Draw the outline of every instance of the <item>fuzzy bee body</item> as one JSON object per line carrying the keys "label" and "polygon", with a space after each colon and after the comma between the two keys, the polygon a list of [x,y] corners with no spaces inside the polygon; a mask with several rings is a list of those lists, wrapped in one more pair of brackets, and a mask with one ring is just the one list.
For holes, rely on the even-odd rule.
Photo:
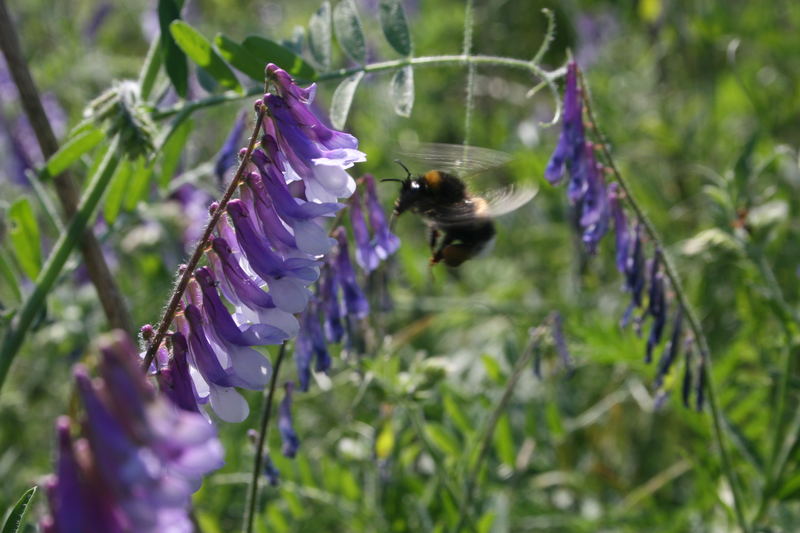
{"label": "fuzzy bee body", "polygon": [[440,170],[432,170],[415,178],[410,176],[403,180],[400,195],[395,203],[393,214],[397,217],[407,210],[420,215],[430,228],[431,264],[443,262],[448,266],[455,267],[482,252],[495,236],[495,228],[489,212],[487,202],[482,198],[470,195],[464,182],[455,175]]}

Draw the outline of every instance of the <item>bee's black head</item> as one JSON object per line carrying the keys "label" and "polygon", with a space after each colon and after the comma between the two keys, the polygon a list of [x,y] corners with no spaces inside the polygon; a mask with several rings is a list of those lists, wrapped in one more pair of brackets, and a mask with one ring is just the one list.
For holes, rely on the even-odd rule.
{"label": "bee's black head", "polygon": [[398,216],[415,204],[419,200],[420,186],[420,180],[414,178],[408,168],[400,160],[394,160],[406,171],[407,175],[405,179],[388,178],[380,180],[383,182],[392,181],[401,183],[401,188],[400,193],[395,203],[393,211],[393,216]]}

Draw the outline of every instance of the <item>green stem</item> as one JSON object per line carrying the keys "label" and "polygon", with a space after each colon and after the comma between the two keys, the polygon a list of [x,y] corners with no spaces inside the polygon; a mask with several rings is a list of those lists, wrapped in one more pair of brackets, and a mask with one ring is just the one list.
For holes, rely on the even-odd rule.
{"label": "green stem", "polygon": [[246,533],[252,533],[254,524],[255,508],[258,497],[258,493],[259,481],[263,475],[262,469],[264,450],[269,423],[271,416],[274,394],[277,387],[279,371],[286,351],[286,341],[281,346],[278,354],[271,379],[270,385],[265,396],[265,400],[261,416],[260,429],[256,446],[253,470],[249,488],[243,531]]}
{"label": "green stem", "polygon": [[[360,72],[373,73],[398,69],[410,65],[414,66],[471,65],[498,66],[528,71],[550,84],[556,79],[563,75],[563,69],[558,69],[554,71],[546,71],[531,61],[497,56],[457,54],[458,55],[442,55],[400,59],[375,63],[344,69],[339,69],[318,75],[314,80],[307,80],[297,79],[297,83],[319,82],[343,79]],[[263,89],[259,87],[253,87],[244,94],[231,91],[189,103],[180,104],[173,107],[161,110],[155,110],[152,114],[153,120],[163,120],[178,115],[185,118],[196,110],[229,102],[233,102],[263,94]]]}
{"label": "green stem", "polygon": [[162,64],[162,57],[160,43],[161,39],[159,34],[159,37],[154,38],[150,45],[145,61],[140,72],[139,80],[140,94],[142,101],[147,101],[151,93],[160,68]]}
{"label": "green stem", "polygon": [[679,305],[682,307],[704,363],[705,380],[712,417],[714,437],[720,452],[724,472],[732,491],[735,515],[741,530],[746,533],[750,530],[744,515],[743,499],[727,448],[725,436],[721,421],[722,415],[719,407],[711,368],[712,364],[710,350],[704,332],[695,312],[689,301],[679,275],[659,233],[636,199],[629,184],[619,171],[611,155],[607,138],[600,129],[592,109],[591,97],[583,74],[579,72],[580,83],[584,94],[584,101],[590,123],[600,141],[599,145],[606,161],[616,180],[624,192],[630,205],[657,249],[661,251],[664,269],[677,298]]}
{"label": "green stem", "polygon": [[115,136],[98,169],[81,199],[76,212],[65,231],[60,236],[35,282],[35,288],[12,320],[0,347],[0,389],[8,373],[10,366],[35,318],[41,310],[47,296],[74,248],[78,245],[83,233],[114,173],[119,161],[119,138]]}
{"label": "green stem", "polygon": [[552,316],[546,319],[544,323],[531,331],[529,337],[529,341],[523,353],[516,362],[502,395],[490,416],[484,430],[477,457],[467,473],[465,482],[464,497],[460,506],[460,519],[454,531],[461,532],[470,508],[474,491],[482,464],[488,452],[495,429],[511,397],[516,385],[526,368],[528,368],[536,351],[553,319]]}
{"label": "green stem", "polygon": [[[770,292],[770,302],[783,327],[787,340],[787,345],[783,362],[783,370],[779,383],[776,397],[777,403],[774,422],[772,426],[773,431],[770,455],[766,470],[766,478],[759,506],[752,522],[753,527],[757,526],[769,509],[775,492],[780,482],[789,454],[784,452],[787,435],[786,431],[787,427],[785,421],[790,379],[793,371],[794,361],[792,354],[794,346],[794,339],[797,331],[798,317],[786,301],[782,290],[773,271],[759,247],[744,244],[750,260],[755,264],[759,271]],[[800,427],[795,422],[790,427]],[[797,438],[796,433],[793,438]]]}

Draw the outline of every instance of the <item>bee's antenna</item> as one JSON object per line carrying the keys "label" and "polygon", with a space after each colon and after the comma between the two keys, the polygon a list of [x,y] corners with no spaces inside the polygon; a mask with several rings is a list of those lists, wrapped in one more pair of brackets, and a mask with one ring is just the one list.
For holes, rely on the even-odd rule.
{"label": "bee's antenna", "polygon": [[391,182],[393,181],[403,183],[403,180],[394,178],[385,178],[380,180],[382,182]]}
{"label": "bee's antenna", "polygon": [[409,170],[399,159],[395,159],[394,162],[400,165],[407,173],[407,177],[409,178],[412,176],[410,171]]}

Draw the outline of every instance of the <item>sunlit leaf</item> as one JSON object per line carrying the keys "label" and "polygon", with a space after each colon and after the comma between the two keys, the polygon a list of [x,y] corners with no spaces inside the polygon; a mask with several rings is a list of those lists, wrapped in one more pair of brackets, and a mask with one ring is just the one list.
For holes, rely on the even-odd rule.
{"label": "sunlit leaf", "polygon": [[10,511],[7,517],[0,533],[17,533],[23,530],[23,520],[33,498],[37,491],[37,487],[35,486],[29,489],[23,494]]}
{"label": "sunlit leaf", "polygon": [[335,7],[333,11],[333,24],[337,39],[344,52],[352,59],[357,62],[363,64],[366,58],[366,49],[364,36],[361,22],[355,5],[353,0],[341,0]]}
{"label": "sunlit leaf", "polygon": [[197,30],[182,20],[175,20],[170,25],[170,31],[176,43],[184,52],[187,56],[224,87],[242,92],[243,90],[235,75],[222,58],[213,48],[208,40]]}
{"label": "sunlit leaf", "polygon": [[28,198],[23,196],[16,200],[8,210],[9,228],[9,237],[13,247],[13,251],[24,273],[31,279],[35,279],[39,272],[42,264],[39,227],[32,208]]}
{"label": "sunlit leaf", "polygon": [[391,95],[395,112],[400,116],[409,117],[413,108],[414,96],[414,86],[413,69],[411,65],[408,65],[395,72],[391,82]]}
{"label": "sunlit leaf", "polygon": [[164,146],[162,153],[161,171],[158,182],[160,187],[166,187],[176,172],[178,167],[183,150],[193,126],[193,121],[187,119],[176,129]]}
{"label": "sunlit leaf", "polygon": [[381,0],[379,8],[380,22],[385,36],[390,45],[400,54],[406,56],[411,55],[411,39],[406,17],[401,0]]}
{"label": "sunlit leaf", "polygon": [[133,166],[131,162],[124,158],[119,164],[109,185],[106,195],[104,207],[104,216],[108,224],[112,225],[118,216],[122,207],[126,194],[128,194],[130,179],[133,172]]}
{"label": "sunlit leaf", "polygon": [[376,457],[379,459],[385,459],[391,455],[394,445],[394,432],[391,420],[386,422],[377,437],[375,445]]}
{"label": "sunlit leaf", "polygon": [[513,466],[515,462],[515,449],[512,430],[509,415],[506,413],[501,416],[495,429],[494,442],[495,448],[501,461],[507,465]]}
{"label": "sunlit leaf", "polygon": [[362,71],[357,73],[343,80],[335,91],[331,101],[330,116],[331,123],[335,129],[342,129],[344,128],[355,92],[364,74]]}
{"label": "sunlit leaf", "polygon": [[310,18],[308,29],[309,46],[312,56],[317,63],[324,69],[330,68],[332,53],[332,31],[331,10],[330,3],[326,1],[321,6]]}
{"label": "sunlit leaf", "polygon": [[456,437],[451,431],[441,424],[431,422],[426,424],[424,429],[427,437],[435,447],[448,456],[457,457],[461,455],[461,447]]}
{"label": "sunlit leaf", "polygon": [[40,174],[40,179],[44,180],[57,176],[63,172],[83,155],[91,150],[105,138],[105,133],[101,130],[97,128],[89,128],[81,131],[69,140],[52,156],[47,161]]}
{"label": "sunlit leaf", "polygon": [[258,36],[248,36],[242,43],[242,47],[262,64],[262,79],[263,77],[263,70],[268,63],[273,63],[285,70],[290,74],[300,80],[311,81],[315,78],[316,73],[313,67],[299,56],[287,48],[271,40]]}
{"label": "sunlit leaf", "polygon": [[222,57],[234,67],[256,81],[263,82],[266,64],[262,63],[259,59],[242,46],[225,35],[220,33],[215,36],[214,44]]}
{"label": "sunlit leaf", "polygon": [[133,210],[140,202],[145,200],[149,191],[150,181],[153,173],[151,168],[149,167],[145,158],[141,157],[133,164],[132,174],[128,180],[129,186],[123,200],[124,209],[127,211]]}

